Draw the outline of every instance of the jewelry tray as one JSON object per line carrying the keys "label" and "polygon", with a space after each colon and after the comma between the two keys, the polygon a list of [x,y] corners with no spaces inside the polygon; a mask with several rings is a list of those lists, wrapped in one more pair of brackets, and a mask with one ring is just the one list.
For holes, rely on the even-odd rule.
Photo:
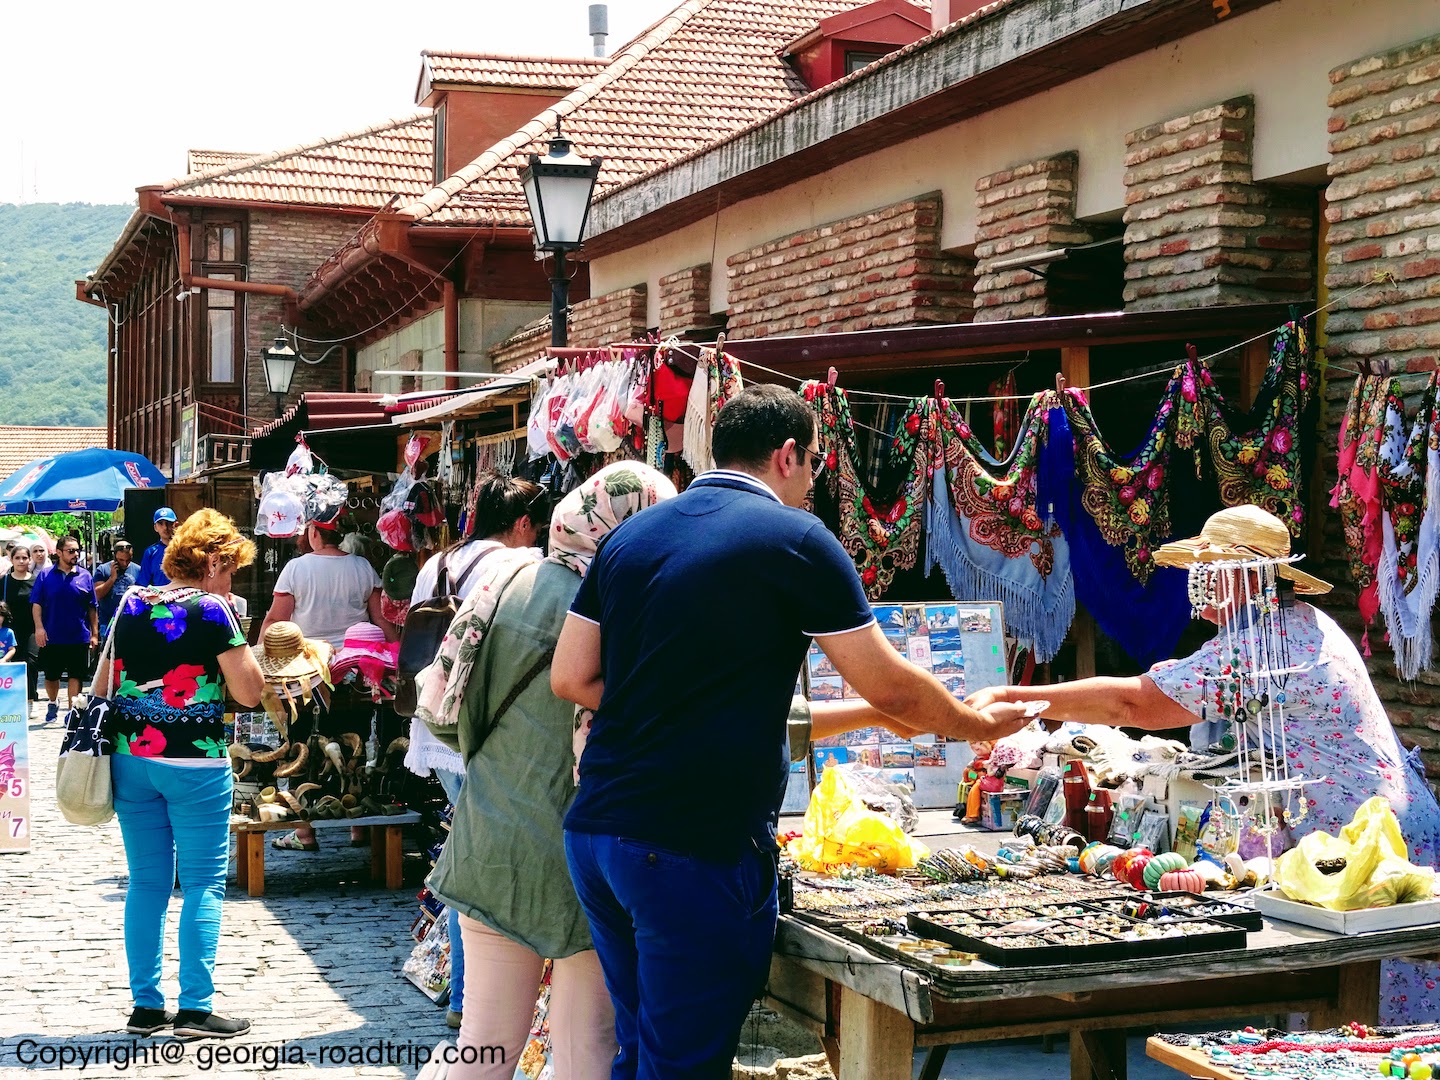
{"label": "jewelry tray", "polygon": [[1339,912],[1292,900],[1272,889],[1252,893],[1255,906],[1261,913],[1272,918],[1346,935],[1440,923],[1440,899],[1343,912]]}

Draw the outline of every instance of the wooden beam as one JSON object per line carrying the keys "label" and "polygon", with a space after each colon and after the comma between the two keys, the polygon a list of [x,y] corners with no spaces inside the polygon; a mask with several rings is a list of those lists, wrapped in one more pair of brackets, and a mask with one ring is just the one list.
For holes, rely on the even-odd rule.
{"label": "wooden beam", "polygon": [[1071,1080],[1127,1080],[1128,1072],[1126,1057],[1126,1038],[1124,1030],[1082,1030],[1070,1032],[1070,1054]]}
{"label": "wooden beam", "polygon": [[1240,368],[1240,399],[1238,405],[1241,410],[1248,410],[1253,407],[1269,366],[1270,350],[1268,338],[1262,338],[1245,345],[1241,351]]}
{"label": "wooden beam", "polygon": [[907,1016],[846,986],[841,997],[842,1032],[840,1040],[840,1068],[838,1080],[913,1080],[914,1024]]}

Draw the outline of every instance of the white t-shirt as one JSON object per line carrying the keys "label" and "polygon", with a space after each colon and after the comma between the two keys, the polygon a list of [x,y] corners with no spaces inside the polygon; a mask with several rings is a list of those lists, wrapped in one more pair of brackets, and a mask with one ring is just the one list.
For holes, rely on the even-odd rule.
{"label": "white t-shirt", "polygon": [[[450,553],[446,562],[450,587],[463,603],[481,576],[475,569],[485,556],[504,547],[499,541],[488,539],[472,541]],[[433,599],[438,580],[440,555],[430,557],[418,572],[411,599],[412,605]]]}
{"label": "white t-shirt", "polygon": [[296,601],[292,618],[307,638],[328,641],[337,649],[343,646],[345,634],[350,626],[369,621],[368,599],[382,582],[368,560],[355,555],[327,556],[308,553],[290,561],[281,569],[274,592],[291,595]]}

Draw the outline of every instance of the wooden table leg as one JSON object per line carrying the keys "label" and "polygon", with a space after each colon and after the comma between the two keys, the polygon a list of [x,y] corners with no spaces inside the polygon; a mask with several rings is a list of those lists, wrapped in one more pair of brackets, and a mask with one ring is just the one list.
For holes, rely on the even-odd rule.
{"label": "wooden table leg", "polygon": [[915,1032],[914,1023],[907,1016],[848,987],[843,987],[841,992],[843,1024],[840,1036],[840,1069],[837,1080],[912,1080]]}
{"label": "wooden table leg", "polygon": [[383,880],[385,871],[387,828],[373,825],[369,827],[371,859],[370,876],[371,880],[377,883]]}
{"label": "wooden table leg", "polygon": [[928,1048],[918,1080],[939,1080],[948,1054],[949,1047],[942,1044]]}
{"label": "wooden table leg", "polygon": [[386,834],[385,841],[385,871],[384,880],[386,889],[393,890],[401,889],[403,882],[403,834],[400,826],[387,826],[383,829]]}
{"label": "wooden table leg", "polygon": [[246,854],[246,860],[248,864],[247,886],[249,895],[255,897],[264,896],[264,871],[266,840],[263,832],[248,833],[248,850]]}
{"label": "wooden table leg", "polygon": [[236,849],[236,877],[237,887],[248,890],[249,869],[248,856],[248,834],[243,831],[238,831],[234,833]]}
{"label": "wooden table leg", "polygon": [[1310,1015],[1310,1026],[1315,1030],[1338,1027],[1352,1021],[1373,1025],[1378,1023],[1381,968],[1381,960],[1366,960],[1341,966],[1337,971],[1338,981],[1335,1003],[1332,1008],[1313,1011]]}
{"label": "wooden table leg", "polygon": [[1127,1080],[1126,1038],[1123,1030],[1071,1030],[1070,1036],[1071,1080]]}

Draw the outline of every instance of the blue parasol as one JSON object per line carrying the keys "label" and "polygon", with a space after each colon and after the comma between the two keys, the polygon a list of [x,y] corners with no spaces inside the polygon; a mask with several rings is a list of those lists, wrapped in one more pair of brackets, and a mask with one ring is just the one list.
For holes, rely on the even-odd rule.
{"label": "blue parasol", "polygon": [[27,464],[0,483],[0,514],[75,512],[113,512],[121,506],[127,488],[163,488],[167,482],[165,477],[147,458],[138,454],[101,448],[91,448],[37,459]]}

